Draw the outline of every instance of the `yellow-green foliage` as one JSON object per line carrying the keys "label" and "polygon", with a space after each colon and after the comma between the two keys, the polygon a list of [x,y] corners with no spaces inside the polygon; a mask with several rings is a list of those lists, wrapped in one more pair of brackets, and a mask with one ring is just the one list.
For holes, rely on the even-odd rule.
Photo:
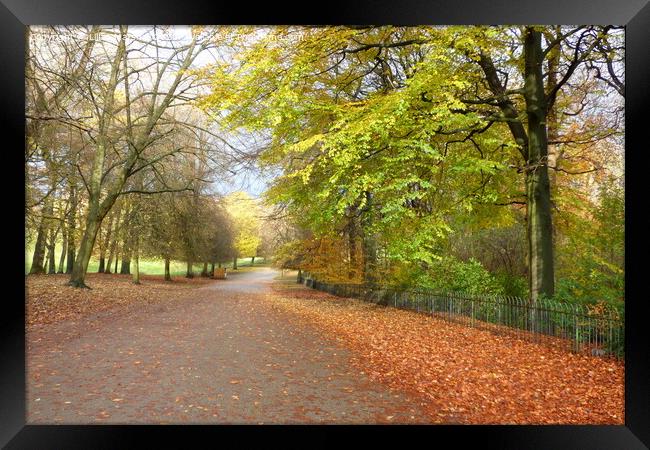
{"label": "yellow-green foliage", "polygon": [[[483,53],[491,56],[501,77],[509,76],[508,89],[522,87],[521,27],[402,27],[382,26],[378,27],[276,27],[265,29],[234,27],[224,32],[235,60],[213,67],[213,91],[200,103],[204,109],[221,115],[224,126],[261,134],[267,139],[261,157],[263,165],[280,173],[265,195],[269,201],[282,206],[294,219],[297,225],[311,232],[314,239],[291,243],[281,250],[283,264],[299,265],[332,280],[359,277],[363,254],[351,259],[346,234],[353,224],[358,228],[354,252],[360,252],[362,236],[377,238],[383,277],[395,269],[412,271],[418,282],[442,288],[498,293],[503,290],[477,261],[462,262],[448,254],[448,238],[461,227],[474,230],[508,226],[525,217],[525,162],[477,61]],[[588,142],[611,131],[593,114],[584,127],[562,115],[557,131],[578,142]],[[556,237],[558,259],[588,254],[599,237],[593,236],[590,244],[577,243],[575,236],[589,237],[589,233],[576,232],[574,237]],[[566,84],[556,103],[563,110],[579,110],[582,94]],[[590,260],[598,269],[584,269],[583,284],[595,273],[623,274],[598,252]],[[561,210],[573,201],[570,183],[553,181],[553,202]],[[561,148],[563,168],[585,170],[570,166],[571,158],[582,162],[588,149],[578,144]],[[521,274],[508,274],[509,291],[522,292]],[[520,112],[526,110],[521,92],[508,96]],[[622,237],[616,234],[612,246],[622,244]],[[559,276],[574,276],[561,268]]]}
{"label": "yellow-green foliage", "polygon": [[238,191],[233,193],[226,198],[226,207],[234,222],[235,234],[235,248],[239,257],[250,257],[257,256],[257,250],[261,242],[260,233],[260,210],[256,200],[246,193],[241,191]]}

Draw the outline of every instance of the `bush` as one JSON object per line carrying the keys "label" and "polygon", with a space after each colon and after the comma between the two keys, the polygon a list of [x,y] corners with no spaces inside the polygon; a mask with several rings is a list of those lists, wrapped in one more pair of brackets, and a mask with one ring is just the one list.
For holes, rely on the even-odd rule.
{"label": "bush", "polygon": [[571,303],[576,303],[586,305],[606,304],[616,309],[622,317],[624,313],[624,302],[621,296],[624,291],[623,286],[619,287],[612,287],[605,282],[595,280],[589,283],[585,283],[578,279],[560,279],[556,284],[554,299],[560,301]]}
{"label": "bush", "polygon": [[497,282],[503,291],[503,295],[523,298],[527,298],[529,296],[528,283],[525,277],[510,274],[504,271],[500,271],[494,275]]}
{"label": "bush", "polygon": [[[608,311],[619,317],[623,324],[625,319],[624,304],[617,289],[612,290],[601,284],[595,283],[582,283],[579,278],[558,280],[553,300],[570,304],[587,306],[588,315],[595,318],[603,314],[603,318],[610,317]],[[576,335],[579,342],[584,343],[593,342],[594,337],[598,334],[598,339],[603,345],[602,350],[609,354],[624,356],[624,334],[622,326],[617,332],[615,327],[611,333],[609,328],[610,324],[609,320],[588,322],[589,327],[576,330],[572,322],[566,323],[566,317],[560,314],[552,318],[556,325],[566,330],[570,336]]]}
{"label": "bush", "polygon": [[451,257],[443,257],[442,259],[431,264],[426,268],[415,266],[403,266],[396,270],[391,281],[392,284],[404,289],[425,288],[443,292],[456,291],[472,294],[488,294],[503,295],[504,290],[495,277],[477,261],[471,258],[467,263]]}

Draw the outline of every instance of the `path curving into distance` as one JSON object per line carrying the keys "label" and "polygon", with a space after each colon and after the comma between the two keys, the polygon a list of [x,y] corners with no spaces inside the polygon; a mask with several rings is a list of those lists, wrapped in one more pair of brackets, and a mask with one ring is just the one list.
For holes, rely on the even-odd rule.
{"label": "path curving into distance", "polygon": [[271,294],[270,284],[279,273],[266,267],[253,271],[238,273],[196,289],[187,298],[166,300],[136,308],[120,315],[102,314],[92,318],[92,326],[64,322],[49,325],[28,333],[27,422],[33,424],[79,424],[98,423],[115,424],[206,423],[255,424],[350,423],[428,423],[418,400],[372,382],[350,364],[350,353],[330,336],[324,336],[308,326],[300,327],[267,300]]}

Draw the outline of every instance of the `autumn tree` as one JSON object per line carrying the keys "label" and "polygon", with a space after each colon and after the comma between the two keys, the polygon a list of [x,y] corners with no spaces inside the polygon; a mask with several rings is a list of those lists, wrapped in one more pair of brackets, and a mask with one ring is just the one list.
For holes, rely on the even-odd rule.
{"label": "autumn tree", "polygon": [[[101,50],[92,55],[94,70],[86,71],[81,84],[90,99],[90,107],[96,120],[86,124],[88,133],[94,144],[90,169],[83,177],[88,196],[88,206],[85,213],[84,224],[78,251],[74,264],[70,283],[75,286],[85,286],[84,279],[88,264],[100,225],[119,196],[133,191],[125,188],[129,179],[143,170],[154,170],[153,166],[162,164],[166,158],[183,149],[177,148],[167,151],[156,151],[160,147],[152,145],[173,131],[174,127],[164,122],[164,116],[168,110],[188,100],[195,78],[189,69],[196,56],[210,44],[200,33],[195,33],[187,44],[176,46],[158,40],[156,27],[142,34],[129,34],[128,27],[98,31],[94,38],[102,41]],[[157,49],[157,58],[152,58],[151,53]],[[142,64],[144,58],[149,58],[150,64]],[[147,82],[142,81],[149,75]]]}
{"label": "autumn tree", "polygon": [[237,257],[255,257],[259,246],[261,242],[259,227],[259,219],[261,215],[255,200],[249,195],[242,191],[237,191],[226,197],[226,207],[228,212],[232,218],[235,231],[235,240],[234,245],[235,253],[233,256],[233,269],[237,269]]}
{"label": "autumn tree", "polygon": [[[62,148],[67,136],[76,125],[71,115],[76,98],[74,88],[89,65],[91,53],[94,47],[97,27],[78,27],[73,30],[75,37],[54,27],[26,27],[26,118],[25,141],[26,183],[26,220],[28,225],[34,221],[38,221],[35,244],[30,273],[42,273],[46,271],[44,263],[46,242],[54,226],[67,235],[65,228],[53,218],[54,199],[57,190],[61,191],[62,185],[70,175],[66,153]],[[75,204],[68,212],[74,215]],[[48,253],[53,252],[51,241]]]}
{"label": "autumn tree", "polygon": [[[526,27],[281,27],[260,31],[243,28],[232,32],[232,46],[240,51],[229,65],[217,68],[213,94],[204,101],[204,108],[227,111],[227,122],[266,135],[262,161],[282,173],[268,193],[277,203],[290,206],[302,222],[321,235],[348,232],[350,251],[361,244],[365,279],[371,282],[379,268],[392,261],[415,261],[427,267],[444,253],[446,236],[453,232],[453,217],[471,214],[514,216],[518,205],[525,206],[528,271],[531,300],[554,293],[552,204],[549,171],[549,125],[554,146],[581,139],[562,132],[581,113],[570,106],[574,83],[584,84],[598,58],[599,50],[618,31],[613,27]],[[596,125],[585,127],[595,141],[618,131],[615,123],[605,131]],[[556,157],[552,170],[566,170],[557,165]],[[589,124],[588,116],[577,123]]]}
{"label": "autumn tree", "polygon": [[[478,94],[469,99],[464,99],[464,103],[471,105],[490,106],[499,112],[493,121],[505,121],[524,161],[526,212],[530,294],[534,301],[540,294],[553,296],[555,283],[551,191],[549,176],[549,123],[556,127],[557,113],[554,108],[558,97],[578,68],[594,57],[596,48],[603,46],[612,27],[582,26],[556,29],[554,34],[544,27],[528,26],[506,31],[520,39],[522,49],[520,55],[506,61],[506,67],[498,68],[495,61],[499,46],[489,47],[471,39],[490,37],[490,30],[478,29],[478,36],[461,32],[459,42],[456,46],[480,67],[491,97],[482,99]],[[509,73],[515,73],[515,88],[509,85]],[[523,104],[512,99],[517,96],[523,97]]]}

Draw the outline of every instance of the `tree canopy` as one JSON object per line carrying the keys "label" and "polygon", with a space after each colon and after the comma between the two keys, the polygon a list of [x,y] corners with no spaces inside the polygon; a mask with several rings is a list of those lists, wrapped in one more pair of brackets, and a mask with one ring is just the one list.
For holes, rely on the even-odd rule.
{"label": "tree canopy", "polygon": [[[28,31],[26,173],[28,230],[35,242],[33,273],[55,270],[54,247],[58,242],[67,250],[58,265],[71,273],[71,283],[82,286],[89,259],[95,254],[110,267],[120,254],[127,274],[131,258],[139,255],[187,261],[190,276],[193,262],[217,264],[238,257],[275,256],[280,266],[304,269],[321,278],[356,282],[430,285],[434,287],[527,296],[533,301],[544,295],[620,302],[623,297],[623,156],[624,36],[621,26],[404,26],[144,27],[33,27]],[[226,196],[215,191],[215,182],[227,185],[248,168],[259,167],[270,179],[261,201],[235,188]]]}
{"label": "tree canopy", "polygon": [[[261,160],[266,166],[281,173],[266,194],[270,202],[284,206],[295,219],[297,225],[309,229],[318,237],[347,241],[348,264],[364,265],[362,279],[390,278],[400,264],[415,265],[427,271],[449,255],[453,235],[472,235],[485,230],[524,226],[527,245],[524,255],[531,297],[554,294],[555,279],[559,225],[553,226],[552,218],[564,212],[557,209],[591,184],[612,177],[621,180],[622,88],[624,81],[620,66],[622,30],[612,26],[419,27],[377,27],[309,27],[235,28],[226,34],[234,58],[214,68],[212,91],[202,102],[204,109],[217,113],[230,127],[259,135],[265,142]],[[591,197],[581,207],[589,210],[600,201]],[[354,257],[360,244],[364,261]],[[356,272],[351,268],[338,274],[343,277]]]}

